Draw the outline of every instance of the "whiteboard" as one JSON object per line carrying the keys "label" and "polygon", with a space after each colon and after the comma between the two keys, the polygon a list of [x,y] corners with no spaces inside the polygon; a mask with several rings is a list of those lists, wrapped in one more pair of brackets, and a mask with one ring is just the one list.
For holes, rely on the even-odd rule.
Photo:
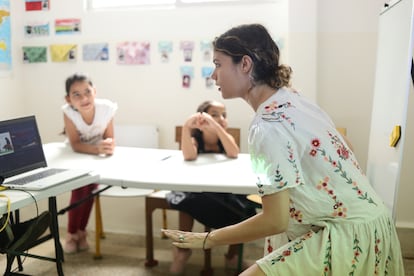
{"label": "whiteboard", "polygon": [[[379,24],[376,74],[375,81],[370,133],[367,166],[367,175],[375,189],[383,199],[395,218],[395,199],[397,195],[403,152],[405,127],[406,123],[407,105],[411,79],[412,41],[413,9],[413,0],[399,0],[391,4],[380,13]],[[389,137],[395,125],[400,125],[402,134],[399,142],[396,147],[389,146]]]}

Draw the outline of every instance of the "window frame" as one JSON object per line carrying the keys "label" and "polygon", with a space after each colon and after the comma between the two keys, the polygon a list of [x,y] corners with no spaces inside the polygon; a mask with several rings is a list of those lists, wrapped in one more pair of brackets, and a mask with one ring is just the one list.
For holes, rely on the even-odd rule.
{"label": "window frame", "polygon": [[233,5],[246,4],[251,4],[276,3],[281,0],[164,0],[171,3],[155,3],[154,5],[154,0],[141,0],[148,3],[135,3],[139,0],[107,0],[107,2],[113,2],[113,5],[102,6],[98,5],[103,0],[85,0],[86,5],[86,9],[90,11],[105,10],[127,9],[134,8],[143,9],[147,8],[154,9],[177,8],[193,7],[202,6],[226,5],[235,4]]}

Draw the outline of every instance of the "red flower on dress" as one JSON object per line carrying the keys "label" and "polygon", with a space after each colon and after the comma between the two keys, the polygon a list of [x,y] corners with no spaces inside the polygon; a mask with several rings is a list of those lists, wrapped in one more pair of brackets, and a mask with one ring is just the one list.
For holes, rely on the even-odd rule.
{"label": "red flower on dress", "polygon": [[311,143],[315,148],[318,148],[320,145],[320,140],[316,138],[312,140]]}
{"label": "red flower on dress", "polygon": [[285,256],[290,256],[291,255],[291,251],[290,250],[286,250],[282,252],[282,255]]}

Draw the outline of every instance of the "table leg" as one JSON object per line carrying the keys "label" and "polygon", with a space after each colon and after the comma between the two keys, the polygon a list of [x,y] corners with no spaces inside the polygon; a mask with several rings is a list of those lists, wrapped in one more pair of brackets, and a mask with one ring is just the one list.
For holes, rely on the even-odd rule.
{"label": "table leg", "polygon": [[[16,224],[20,223],[20,210],[18,209],[14,211],[14,219],[12,215],[11,218],[11,223]],[[17,261],[18,265],[18,271],[23,271],[23,263],[19,254],[18,256],[16,256]]]}
{"label": "table leg", "polygon": [[104,236],[103,233],[103,229],[102,216],[101,211],[100,198],[99,193],[95,198],[95,252],[94,259],[102,259],[100,241]]}
{"label": "table leg", "polygon": [[146,259],[145,266],[148,267],[152,267],[158,265],[158,261],[154,259],[154,254],[153,249],[154,251],[153,236],[153,225],[152,216],[154,209],[149,202],[150,201],[146,199],[145,207],[146,211],[145,213],[146,215]]}
{"label": "table leg", "polygon": [[62,246],[60,242],[59,229],[58,225],[56,197],[50,197],[49,200],[49,211],[51,214],[51,223],[50,228],[52,236],[54,240],[56,258],[56,262],[57,272],[59,276],[63,276],[64,275],[63,271],[62,264],[64,260],[63,250]]}

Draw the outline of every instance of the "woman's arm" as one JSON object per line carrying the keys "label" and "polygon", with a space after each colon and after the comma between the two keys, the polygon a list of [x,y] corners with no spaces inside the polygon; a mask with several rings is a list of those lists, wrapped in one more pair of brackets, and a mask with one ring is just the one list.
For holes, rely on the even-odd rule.
{"label": "woman's arm", "polygon": [[277,234],[285,232],[287,230],[289,218],[289,188],[283,191],[269,195],[263,196],[262,201],[262,212],[244,221],[237,224],[214,230],[206,236],[206,233],[201,233],[185,232],[177,230],[162,230],[168,237],[172,239],[175,246],[182,248],[210,248],[216,246],[231,244],[237,244],[251,241]]}
{"label": "woman's arm", "polygon": [[209,248],[215,246],[229,244],[235,244],[247,242],[273,235],[285,232],[287,230],[289,218],[289,190],[287,189],[283,191],[262,197],[262,211],[256,215],[240,223],[230,226],[212,231],[208,237],[205,248]]}

